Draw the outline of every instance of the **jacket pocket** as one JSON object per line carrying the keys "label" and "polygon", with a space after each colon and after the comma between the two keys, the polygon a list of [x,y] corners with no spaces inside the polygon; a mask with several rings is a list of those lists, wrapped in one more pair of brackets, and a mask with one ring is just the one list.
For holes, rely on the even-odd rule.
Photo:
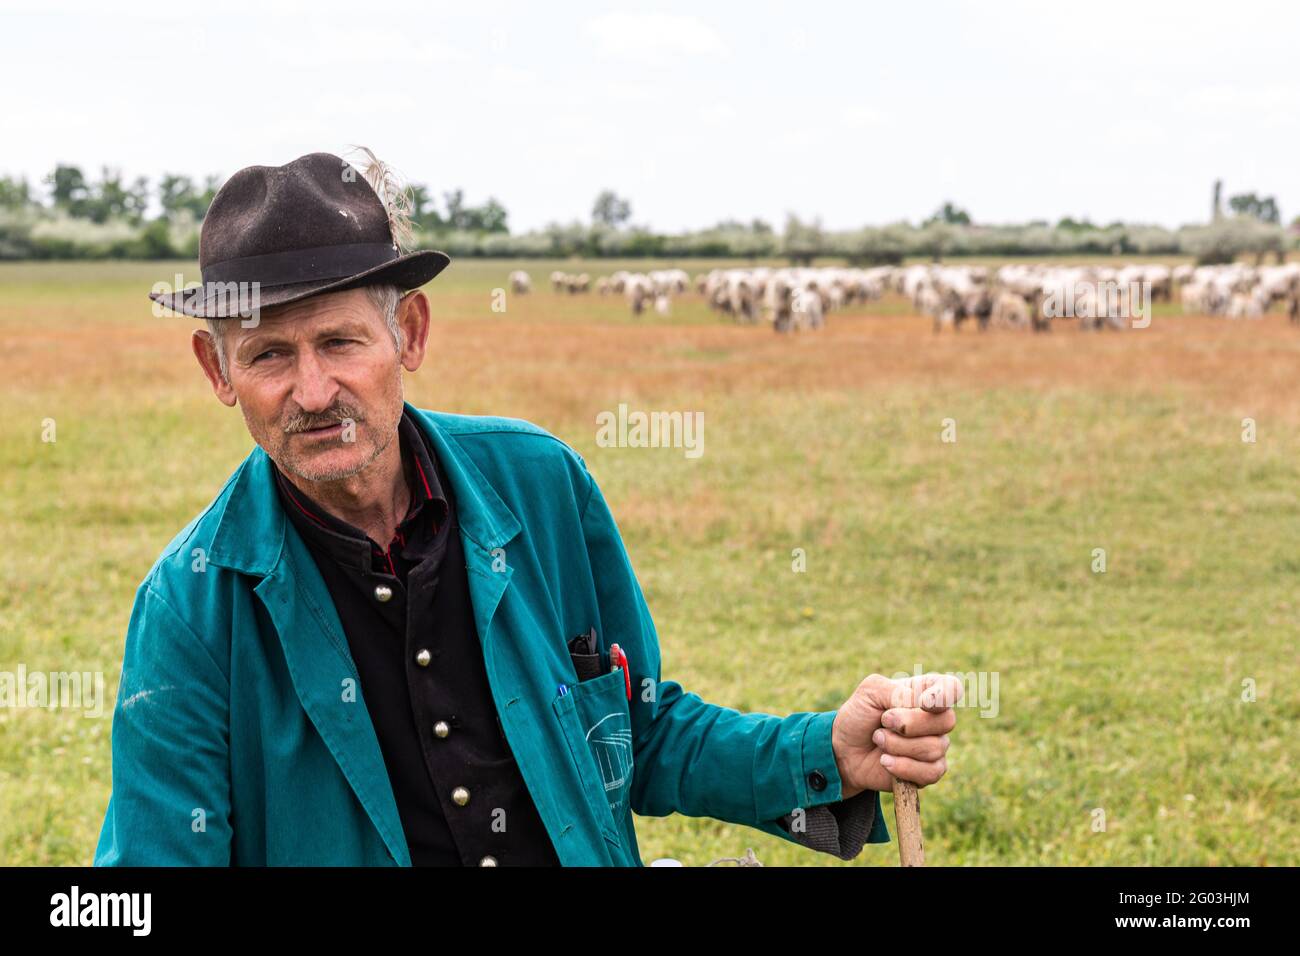
{"label": "jacket pocket", "polygon": [[620,831],[630,810],[630,795],[634,765],[630,711],[626,697],[623,671],[619,670],[571,685],[567,693],[557,697],[552,703],[562,726],[592,810],[608,840],[621,847]]}

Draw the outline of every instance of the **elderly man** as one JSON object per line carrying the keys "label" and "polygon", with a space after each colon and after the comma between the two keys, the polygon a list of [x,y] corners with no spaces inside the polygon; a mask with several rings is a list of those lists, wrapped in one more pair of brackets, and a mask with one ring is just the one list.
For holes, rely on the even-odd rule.
{"label": "elderly man", "polygon": [[160,305],[210,321],[193,335],[193,350],[218,400],[240,409],[256,446],[211,502],[168,546],[140,585],[130,620],[112,731],[112,793],[94,862],[104,865],[641,865],[632,815],[689,814],[743,824],[848,859],[867,842],[888,841],[878,796],[897,777],[925,786],[940,779],[959,690],[954,679],[933,674],[903,682],[867,676],[839,710],[774,716],[714,706],[662,676],[655,626],[605,499],[578,453],[540,427],[512,418],[465,416],[417,409],[403,401],[402,370],[414,372],[425,362],[431,306],[419,288],[449,264],[442,252],[400,252],[401,221],[382,178],[363,176],[338,157],[318,152],[282,166],[241,169],[216,195],[202,230],[200,289],[152,294]]}

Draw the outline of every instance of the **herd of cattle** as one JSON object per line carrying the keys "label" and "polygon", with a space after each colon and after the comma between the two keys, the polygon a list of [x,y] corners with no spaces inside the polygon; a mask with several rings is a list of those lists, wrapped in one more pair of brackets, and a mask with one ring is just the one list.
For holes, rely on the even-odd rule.
{"label": "herd of cattle", "polygon": [[[1153,302],[1180,301],[1185,312],[1234,318],[1258,318],[1280,301],[1293,322],[1300,322],[1300,263],[1253,267],[1240,264],[1209,266],[1138,264],[1117,267],[1014,264],[997,267],[929,264],[893,267],[745,268],[716,269],[693,278],[680,268],[639,273],[622,270],[593,279],[586,273],[551,272],[550,283],[555,293],[621,295],[635,316],[652,307],[660,315],[670,314],[673,297],[695,290],[712,309],[742,324],[768,324],[778,332],[821,329],[829,312],[880,299],[889,292],[907,297],[917,313],[931,318],[936,332],[972,321],[977,328],[1023,328],[1046,332],[1058,318],[1077,319],[1080,329],[1123,328],[1148,313]],[[517,269],[508,277],[513,293],[529,293],[533,287],[527,273]]]}

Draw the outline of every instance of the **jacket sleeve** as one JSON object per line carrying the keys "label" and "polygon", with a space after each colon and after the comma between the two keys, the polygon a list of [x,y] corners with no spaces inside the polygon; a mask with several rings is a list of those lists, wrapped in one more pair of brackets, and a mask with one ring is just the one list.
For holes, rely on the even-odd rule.
{"label": "jacket sleeve", "polygon": [[229,685],[227,676],[179,614],[147,581],[139,587],[129,625],[112,725],[112,792],[94,858],[96,866],[230,865],[232,842],[229,769]]}
{"label": "jacket sleeve", "polygon": [[810,808],[800,813],[787,814],[778,820],[764,823],[760,829],[845,860],[854,859],[866,843],[882,843],[890,841],[889,832],[881,813],[879,792],[867,790],[847,799]]}
{"label": "jacket sleeve", "polygon": [[878,794],[867,791],[841,803],[841,783],[830,742],[830,731],[836,712],[802,712],[783,717],[759,713],[746,713],[706,702],[676,682],[662,679],[658,638],[651,615],[609,508],[598,486],[588,472],[589,494],[582,513],[582,526],[596,589],[605,646],[616,641],[628,655],[632,683],[633,771],[630,806],[638,815],[663,816],[676,812],[750,826],[795,843],[850,859],[860,851],[863,842],[887,842],[889,837],[880,812]]}

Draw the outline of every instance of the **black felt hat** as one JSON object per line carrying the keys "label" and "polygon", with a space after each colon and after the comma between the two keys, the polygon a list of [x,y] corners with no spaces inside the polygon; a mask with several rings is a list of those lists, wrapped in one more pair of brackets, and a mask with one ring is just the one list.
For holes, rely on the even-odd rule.
{"label": "black felt hat", "polygon": [[320,293],[375,283],[392,283],[405,290],[417,288],[438,275],[451,261],[445,253],[428,249],[402,255],[393,236],[387,208],[362,174],[340,157],[327,153],[312,153],[282,166],[250,166],[236,172],[215,195],[201,228],[199,261],[203,284],[196,288],[150,293],[150,299],[176,312],[199,318],[230,318],[249,314],[250,304],[258,310],[289,303]]}

